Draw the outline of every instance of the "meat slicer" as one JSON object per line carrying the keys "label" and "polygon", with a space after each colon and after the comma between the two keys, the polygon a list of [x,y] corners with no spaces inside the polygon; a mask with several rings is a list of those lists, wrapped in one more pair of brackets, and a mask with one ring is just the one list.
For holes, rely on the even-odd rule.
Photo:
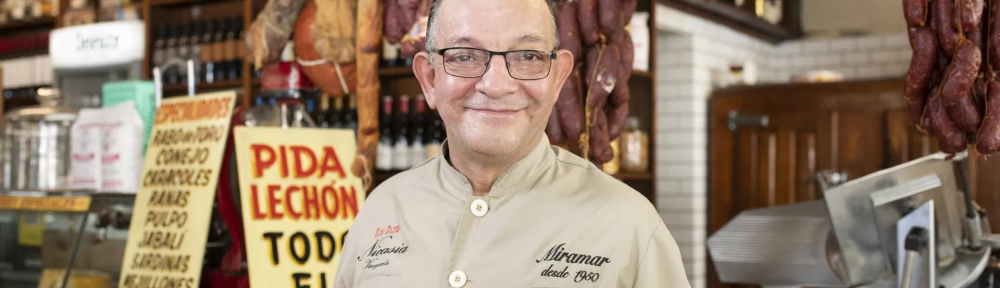
{"label": "meat slicer", "polygon": [[1000,259],[991,256],[993,249],[1000,248],[1000,235],[991,235],[985,214],[963,191],[967,184],[963,162],[966,156],[961,154],[951,158],[940,152],[846,182],[837,181],[836,174],[821,173],[819,184],[825,199],[802,203],[743,211],[708,239],[708,251],[722,283],[753,284],[769,287],[916,287],[922,288],[993,287],[993,275],[1000,270]]}

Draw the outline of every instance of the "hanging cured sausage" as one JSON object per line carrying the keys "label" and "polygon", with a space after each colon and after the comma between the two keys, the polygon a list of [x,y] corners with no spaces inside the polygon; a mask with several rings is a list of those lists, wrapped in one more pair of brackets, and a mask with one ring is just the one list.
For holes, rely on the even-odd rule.
{"label": "hanging cured sausage", "polygon": [[624,29],[635,10],[638,1],[632,0],[563,0],[556,7],[559,37],[562,48],[574,54],[576,66],[560,93],[550,121],[556,121],[560,129],[546,129],[550,141],[564,140],[561,144],[578,145],[584,157],[598,165],[611,161],[614,155],[610,142],[617,138],[625,126],[628,117],[630,93],[628,83],[631,74],[634,51],[631,35]]}
{"label": "hanging cured sausage", "polygon": [[903,0],[903,9],[912,51],[912,60],[904,81],[904,93],[909,117],[922,133],[937,138],[941,151],[948,153],[958,153],[970,148],[986,157],[1000,149],[1000,102],[997,98],[1000,93],[996,70],[1000,63],[1000,0]]}

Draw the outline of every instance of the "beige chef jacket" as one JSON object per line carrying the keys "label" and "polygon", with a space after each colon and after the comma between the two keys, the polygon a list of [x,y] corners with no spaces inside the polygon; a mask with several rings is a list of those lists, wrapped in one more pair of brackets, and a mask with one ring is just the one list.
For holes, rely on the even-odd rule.
{"label": "beige chef jacket", "polygon": [[[678,247],[651,203],[641,194],[597,168],[589,162],[542,139],[541,143],[527,156],[503,172],[495,182],[488,196],[474,196],[469,181],[440,154],[422,164],[389,179],[375,189],[358,215],[345,242],[335,281],[335,288],[380,288],[467,287],[471,288],[600,287],[689,288]],[[442,149],[444,156],[448,150],[446,142]]]}

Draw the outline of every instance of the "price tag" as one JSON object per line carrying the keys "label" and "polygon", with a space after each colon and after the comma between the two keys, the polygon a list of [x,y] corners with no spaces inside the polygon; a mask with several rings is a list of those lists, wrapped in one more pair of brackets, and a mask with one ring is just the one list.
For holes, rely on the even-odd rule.
{"label": "price tag", "polygon": [[14,196],[0,196],[0,210],[21,210],[51,212],[84,212],[88,211],[91,201],[91,197],[36,197]]}

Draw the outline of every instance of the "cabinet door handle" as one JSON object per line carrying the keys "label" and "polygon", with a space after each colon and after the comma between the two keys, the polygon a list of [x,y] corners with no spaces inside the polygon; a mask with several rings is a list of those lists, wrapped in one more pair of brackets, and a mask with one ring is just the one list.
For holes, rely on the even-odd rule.
{"label": "cabinet door handle", "polygon": [[767,115],[741,114],[739,111],[733,110],[728,113],[727,124],[728,128],[732,131],[738,130],[742,126],[763,127],[767,127],[769,124],[769,119]]}

